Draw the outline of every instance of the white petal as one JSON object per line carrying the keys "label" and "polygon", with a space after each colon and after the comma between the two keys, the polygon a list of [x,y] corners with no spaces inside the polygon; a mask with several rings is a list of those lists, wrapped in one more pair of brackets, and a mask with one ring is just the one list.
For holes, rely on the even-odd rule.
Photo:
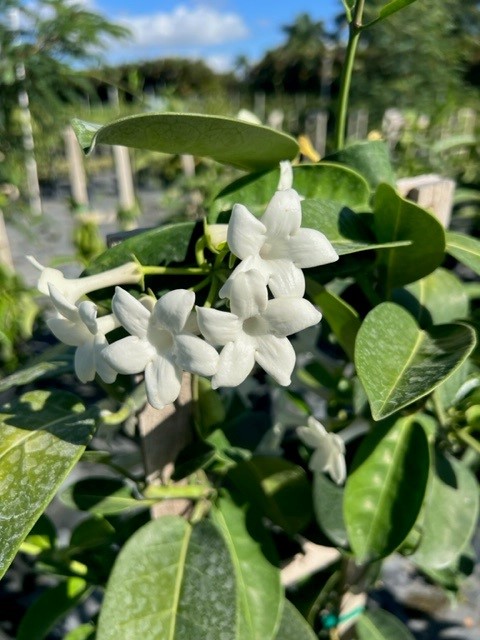
{"label": "white petal", "polygon": [[290,259],[299,267],[306,268],[323,265],[337,261],[339,257],[330,242],[325,235],[315,229],[305,228],[300,228],[297,232],[287,240],[288,251]]}
{"label": "white petal", "polygon": [[199,327],[201,332],[210,344],[215,345],[222,346],[237,339],[241,331],[242,323],[238,317],[231,313],[217,310],[211,308],[197,307],[197,318]]}
{"label": "white petal", "polygon": [[154,408],[161,409],[165,406],[174,402],[180,394],[182,373],[181,369],[162,356],[157,356],[147,364],[145,371],[145,381],[147,397],[148,401]]}
{"label": "white petal", "polygon": [[214,347],[198,337],[186,334],[180,334],[175,337],[174,342],[174,355],[176,363],[185,371],[204,376],[211,376],[216,373],[218,362],[218,354]]}
{"label": "white petal", "polygon": [[239,273],[243,273],[250,270],[256,270],[263,274],[264,284],[266,285],[270,276],[270,271],[269,262],[263,259],[258,255],[254,256],[250,256],[238,264],[220,290],[219,293],[219,298],[230,298],[231,294],[231,286],[234,280]]}
{"label": "white petal", "polygon": [[117,377],[117,373],[106,361],[103,356],[104,349],[109,345],[104,335],[98,334],[94,337],[95,361],[95,367],[98,374],[103,381],[109,384],[113,383]]}
{"label": "white petal", "polygon": [[268,300],[268,292],[264,282],[264,277],[262,273],[256,270],[250,270],[246,272],[238,273],[232,281],[230,291],[230,306],[232,313],[242,319],[244,319],[259,315],[265,310]]}
{"label": "white petal", "polygon": [[270,274],[268,285],[272,293],[276,297],[290,296],[293,297],[302,298],[305,292],[305,278],[302,271],[299,267],[295,266],[293,262],[289,260],[269,260],[268,263]]}
{"label": "white petal", "polygon": [[258,254],[265,241],[265,225],[251,213],[248,210],[244,205],[236,204],[233,208],[228,226],[227,237],[227,242],[232,253],[243,260],[249,256]]}
{"label": "white petal", "polygon": [[242,383],[253,369],[255,363],[254,350],[254,344],[250,341],[240,339],[235,342],[230,342],[224,347],[220,353],[217,372],[212,379],[212,387],[215,389],[219,387],[235,387]]}
{"label": "white petal", "polygon": [[262,336],[257,338],[257,346],[255,352],[255,361],[282,386],[287,386],[292,382],[290,378],[294,368],[296,359],[296,354],[291,344],[287,338],[278,338],[272,335]]}
{"label": "white petal", "polygon": [[292,166],[290,161],[280,161],[280,176],[278,185],[277,189],[278,191],[282,190],[291,189],[293,184],[293,173]]}
{"label": "white petal", "polygon": [[283,297],[267,301],[267,307],[262,316],[267,322],[271,332],[278,337],[284,337],[315,325],[321,320],[322,316],[320,312],[308,301],[303,298]]}
{"label": "white petal", "polygon": [[37,285],[38,290],[45,295],[49,295],[49,285],[55,286],[59,292],[63,295],[72,303],[76,301],[72,295],[68,295],[68,282],[60,270],[47,267],[42,270]]}
{"label": "white petal", "polygon": [[269,203],[261,221],[267,229],[267,243],[270,239],[281,238],[285,238],[297,232],[301,224],[301,202],[298,193],[292,189],[277,191]]}
{"label": "white petal", "polygon": [[61,315],[70,320],[74,322],[78,321],[79,315],[78,307],[69,301],[54,284],[48,283],[48,292],[50,296],[52,302],[56,309]]}
{"label": "white petal", "polygon": [[331,459],[327,469],[329,474],[336,484],[343,484],[346,478],[346,465],[344,455],[339,453],[334,456],[333,455]]}
{"label": "white petal", "polygon": [[310,459],[309,466],[310,469],[315,472],[326,472],[329,463],[330,455],[328,448],[322,445],[316,448]]}
{"label": "white petal", "polygon": [[321,437],[317,434],[315,430],[310,427],[302,426],[296,428],[296,432],[297,434],[304,444],[312,448],[316,448],[320,445],[321,441]]}
{"label": "white petal", "polygon": [[78,312],[81,319],[88,329],[92,334],[96,334],[98,330],[97,323],[97,306],[93,302],[89,301],[82,301],[78,306]]}
{"label": "white petal", "polygon": [[122,325],[131,335],[143,338],[147,335],[148,325],[150,317],[150,313],[143,304],[122,288],[116,287],[115,293],[112,300],[112,310]]}
{"label": "white petal", "polygon": [[96,370],[95,367],[95,357],[93,336],[91,336],[92,339],[85,342],[76,349],[74,360],[74,366],[76,375],[82,383],[90,382],[94,379]]}
{"label": "white petal", "polygon": [[195,296],[194,292],[183,289],[177,289],[169,292],[162,296],[156,304],[152,313],[152,319],[154,319],[160,324],[174,334],[179,333],[183,330],[189,316],[193,308],[195,301]]}
{"label": "white petal", "polygon": [[140,339],[136,336],[128,336],[109,345],[103,350],[103,357],[109,365],[119,373],[126,374],[133,374],[143,372],[147,364],[156,354],[154,348],[145,340]]}
{"label": "white petal", "polygon": [[92,337],[87,328],[80,322],[72,322],[63,318],[52,318],[47,320],[47,325],[55,337],[65,344],[72,346],[79,346]]}

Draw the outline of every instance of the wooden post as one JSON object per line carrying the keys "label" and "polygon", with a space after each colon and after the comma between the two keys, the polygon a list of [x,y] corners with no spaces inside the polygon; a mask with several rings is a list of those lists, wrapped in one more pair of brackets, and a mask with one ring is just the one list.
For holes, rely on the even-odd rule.
{"label": "wooden post", "polygon": [[404,178],[397,181],[397,189],[402,196],[411,200],[420,206],[431,211],[439,220],[446,229],[449,226],[455,188],[455,181],[435,174],[427,174],[408,178]]}
{"label": "wooden post", "polygon": [[85,170],[83,160],[83,155],[73,129],[69,126],[64,131],[64,139],[68,164],[71,193],[74,205],[87,209],[89,208],[89,203],[86,180]]}

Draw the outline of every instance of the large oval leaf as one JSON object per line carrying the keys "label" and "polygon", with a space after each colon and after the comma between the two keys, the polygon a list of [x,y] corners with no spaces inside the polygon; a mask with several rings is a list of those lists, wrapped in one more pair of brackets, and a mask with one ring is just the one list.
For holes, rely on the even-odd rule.
{"label": "large oval leaf", "polygon": [[51,500],[70,471],[82,454],[95,429],[95,421],[92,414],[87,413],[77,397],[69,393],[44,391],[33,391],[25,394],[15,402],[2,408],[0,415],[0,426],[2,435],[0,443],[0,520],[2,524],[0,531],[0,577],[4,574],[25,537]]}
{"label": "large oval leaf", "polygon": [[387,294],[394,288],[419,279],[427,275],[439,267],[444,258],[445,248],[445,233],[441,224],[435,216],[417,205],[400,197],[392,187],[386,184],[380,184],[376,191],[374,205],[374,230],[378,242],[411,241],[411,246],[398,247],[382,252],[379,256],[379,268],[384,287]]}
{"label": "large oval leaf", "polygon": [[392,299],[409,310],[421,326],[426,328],[434,324],[446,323],[468,317],[469,310],[469,300],[466,289],[460,279],[445,269],[439,268],[426,277],[408,285],[404,289],[395,291]]}
{"label": "large oval leaf", "polygon": [[261,522],[252,516],[248,516],[245,509],[225,497],[218,501],[217,507],[213,512],[214,521],[222,533],[229,550],[233,563],[236,579],[239,614],[237,640],[265,640],[273,637],[280,623],[284,600],[274,545]]}
{"label": "large oval leaf", "polygon": [[412,316],[403,308],[393,303],[382,303],[373,309],[366,317],[358,333],[355,348],[355,362],[358,374],[368,397],[373,417],[376,420],[386,417],[429,393],[456,370],[474,349],[476,341],[475,333],[469,326],[460,324],[445,324],[432,327],[428,332],[420,329]]}
{"label": "large oval leaf", "polygon": [[341,163],[359,172],[367,181],[373,190],[380,182],[395,185],[395,175],[389,157],[389,151],[386,143],[382,141],[366,141],[353,144],[328,156],[325,160]]}
{"label": "large oval leaf", "polygon": [[405,625],[393,615],[383,610],[376,610],[363,613],[358,620],[356,624],[356,630],[360,640],[414,640],[413,636]]}
{"label": "large oval leaf", "polygon": [[319,526],[325,535],[336,545],[344,547],[348,547],[348,539],[345,526],[343,511],[344,488],[333,483],[322,473],[315,473],[313,487],[313,502],[316,519]]}
{"label": "large oval leaf", "polygon": [[478,517],[479,509],[479,488],[475,477],[465,464],[451,456],[445,455],[438,450],[435,455],[434,466],[422,521],[422,535],[419,545],[411,558],[421,567],[429,569],[440,569],[451,565],[460,555],[467,546],[474,532]]}
{"label": "large oval leaf", "polygon": [[420,511],[426,491],[429,471],[429,445],[424,429],[411,417],[399,419],[394,424],[382,423],[375,427],[362,443],[354,459],[353,470],[347,480],[344,501],[344,515],[350,544],[359,562],[366,562],[385,557],[391,553],[403,542],[414,525]]}
{"label": "large oval leaf", "polygon": [[464,234],[447,231],[447,242],[446,249],[448,253],[454,257],[460,262],[470,268],[471,270],[480,275],[480,240]]}
{"label": "large oval leaf", "polygon": [[220,533],[213,524],[204,521],[193,527],[180,517],[166,516],[149,523],[137,531],[129,540],[119,555],[109,579],[97,630],[97,640],[138,640],[142,638],[153,640],[235,640],[237,635],[238,614],[236,600],[236,589],[233,568],[229,553]]}
{"label": "large oval leaf", "polygon": [[103,126],[77,120],[71,123],[81,145],[86,152],[90,152],[99,143],[118,145],[173,154],[190,154],[196,156],[209,157],[219,162],[250,171],[255,171],[275,167],[280,161],[293,159],[299,151],[298,143],[292,137],[273,129],[226,117],[197,114],[173,113],[149,113],[124,117]]}
{"label": "large oval leaf", "polygon": [[[303,198],[326,200],[339,203],[350,208],[367,205],[370,193],[368,185],[363,177],[347,167],[331,163],[322,162],[311,165],[298,165],[293,167],[293,187]],[[226,187],[216,196],[209,219],[213,222],[216,218],[219,211],[231,209],[235,203],[245,204],[254,214],[262,214],[277,188],[281,170],[277,168],[267,173],[244,176]]]}

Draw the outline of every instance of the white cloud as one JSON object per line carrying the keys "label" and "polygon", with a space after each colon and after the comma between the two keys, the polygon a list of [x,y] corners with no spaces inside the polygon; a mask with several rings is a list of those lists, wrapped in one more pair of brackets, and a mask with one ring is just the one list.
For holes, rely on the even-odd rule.
{"label": "white cloud", "polygon": [[121,21],[132,31],[135,48],[149,48],[153,46],[160,48],[174,46],[179,48],[217,45],[245,38],[248,34],[248,29],[242,18],[234,13],[221,13],[214,9],[204,6],[189,7],[182,5],[177,7],[170,13],[157,13],[150,15],[134,16]]}
{"label": "white cloud", "polygon": [[204,58],[206,64],[214,71],[218,73],[223,73],[228,72],[233,70],[234,66],[234,60],[232,55],[226,54],[218,54],[216,55],[209,55]]}

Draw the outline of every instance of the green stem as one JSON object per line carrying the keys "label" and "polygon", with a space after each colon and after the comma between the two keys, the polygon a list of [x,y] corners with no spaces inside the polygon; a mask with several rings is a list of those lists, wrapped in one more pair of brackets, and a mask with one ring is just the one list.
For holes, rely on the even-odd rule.
{"label": "green stem", "polygon": [[210,272],[210,268],[209,264],[204,266],[196,267],[169,267],[141,266],[142,271],[144,275],[204,275]]}
{"label": "green stem", "polygon": [[211,497],[214,491],[211,487],[199,485],[171,485],[165,486],[149,485],[144,491],[144,496],[148,499],[178,499],[201,500]]}
{"label": "green stem", "polygon": [[480,454],[480,442],[470,435],[467,430],[463,429],[455,433],[456,437],[475,451]]}
{"label": "green stem", "polygon": [[350,89],[356,52],[361,32],[361,24],[365,0],[357,0],[356,4],[353,10],[352,20],[349,24],[349,36],[345,56],[345,61],[342,70],[337,114],[335,132],[335,150],[340,150],[344,148],[345,142],[347,115]]}
{"label": "green stem", "polygon": [[447,415],[441,402],[439,395],[435,391],[431,397],[434,407],[435,412],[439,421],[440,425],[445,428],[448,424],[449,420]]}

